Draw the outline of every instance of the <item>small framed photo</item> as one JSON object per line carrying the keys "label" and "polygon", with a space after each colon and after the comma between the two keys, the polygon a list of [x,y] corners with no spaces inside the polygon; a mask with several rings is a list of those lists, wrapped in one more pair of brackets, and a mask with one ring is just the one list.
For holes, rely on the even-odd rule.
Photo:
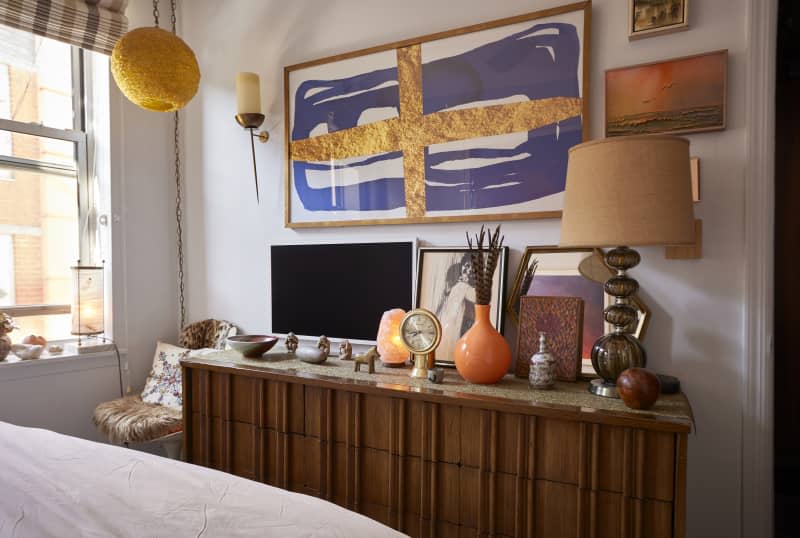
{"label": "small framed photo", "polygon": [[628,33],[629,41],[658,34],[669,33],[688,29],[688,18],[689,0],[628,0]]}
{"label": "small framed photo", "polygon": [[[442,326],[442,339],[436,351],[436,364],[453,367],[455,344],[474,323],[474,308],[476,296],[469,250],[465,248],[452,248],[422,247],[418,250],[417,261],[417,275],[415,307],[426,308],[437,316]],[[496,329],[502,333],[504,317],[503,298],[505,293],[508,247],[503,247],[493,279],[490,317]]]}
{"label": "small framed photo", "polygon": [[712,52],[649,63],[610,69],[605,72],[605,137],[666,133],[673,134],[725,130],[727,118],[727,76],[728,50],[721,50]]}

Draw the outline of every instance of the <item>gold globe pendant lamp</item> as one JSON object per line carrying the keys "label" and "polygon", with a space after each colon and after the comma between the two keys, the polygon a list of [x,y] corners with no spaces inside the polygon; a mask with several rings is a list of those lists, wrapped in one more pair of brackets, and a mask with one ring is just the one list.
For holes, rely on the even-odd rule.
{"label": "gold globe pendant lamp", "polygon": [[155,27],[145,27],[132,30],[119,39],[114,48],[111,57],[111,72],[118,86],[124,95],[133,103],[147,110],[162,112],[169,112],[181,109],[193,98],[197,91],[200,79],[200,71],[195,55],[189,46],[175,34],[175,9],[173,0],[172,33],[158,27],[158,0],[153,0]]}

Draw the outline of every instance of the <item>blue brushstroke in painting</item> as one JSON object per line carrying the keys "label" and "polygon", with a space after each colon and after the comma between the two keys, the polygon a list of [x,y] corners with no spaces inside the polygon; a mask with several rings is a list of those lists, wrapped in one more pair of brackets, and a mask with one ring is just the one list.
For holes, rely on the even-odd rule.
{"label": "blue brushstroke in painting", "polygon": [[[563,23],[534,24],[523,31],[454,56],[431,61],[422,65],[424,114],[428,114],[459,105],[523,95],[532,100],[551,97],[580,97],[578,75],[580,42],[575,26]],[[529,131],[525,142],[512,149],[481,148],[433,153],[425,150],[426,184],[426,206],[428,211],[458,210],[499,207],[538,199],[564,190],[568,148],[582,141],[582,121],[580,115],[570,119]],[[385,68],[339,80],[307,80],[296,91],[292,140],[306,139],[317,125],[326,123],[329,133],[357,126],[362,113],[371,108],[391,107],[400,110],[396,68]],[[387,210],[405,207],[404,178],[392,177],[366,180],[353,185],[318,188],[309,186],[307,175],[310,170],[330,171],[330,164],[292,161],[294,184],[304,208],[310,211],[335,210]],[[335,164],[336,171],[363,166],[400,157],[402,152],[398,151]],[[496,163],[457,170],[436,169],[437,164],[475,158],[502,160]],[[544,35],[531,35],[544,30]]]}

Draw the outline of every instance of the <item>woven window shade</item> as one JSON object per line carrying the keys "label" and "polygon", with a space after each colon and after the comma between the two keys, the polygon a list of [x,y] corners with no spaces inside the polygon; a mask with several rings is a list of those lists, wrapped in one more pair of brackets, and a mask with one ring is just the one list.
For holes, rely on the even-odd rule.
{"label": "woven window shade", "polygon": [[90,50],[110,55],[117,40],[127,32],[128,22],[125,12],[128,0],[9,0],[0,2],[0,23],[15,28]]}

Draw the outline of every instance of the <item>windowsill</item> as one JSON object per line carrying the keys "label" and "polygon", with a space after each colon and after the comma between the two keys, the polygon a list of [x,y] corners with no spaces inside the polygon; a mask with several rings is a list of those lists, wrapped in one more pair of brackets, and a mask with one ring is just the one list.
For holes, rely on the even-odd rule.
{"label": "windowsill", "polygon": [[[109,367],[118,368],[117,356],[114,350],[105,350],[97,352],[71,353],[66,348],[64,353],[58,354],[51,354],[45,351],[38,359],[21,360],[11,352],[4,361],[0,361],[0,382],[10,381],[25,378],[50,375]],[[126,350],[120,349],[121,362],[125,360]]]}

